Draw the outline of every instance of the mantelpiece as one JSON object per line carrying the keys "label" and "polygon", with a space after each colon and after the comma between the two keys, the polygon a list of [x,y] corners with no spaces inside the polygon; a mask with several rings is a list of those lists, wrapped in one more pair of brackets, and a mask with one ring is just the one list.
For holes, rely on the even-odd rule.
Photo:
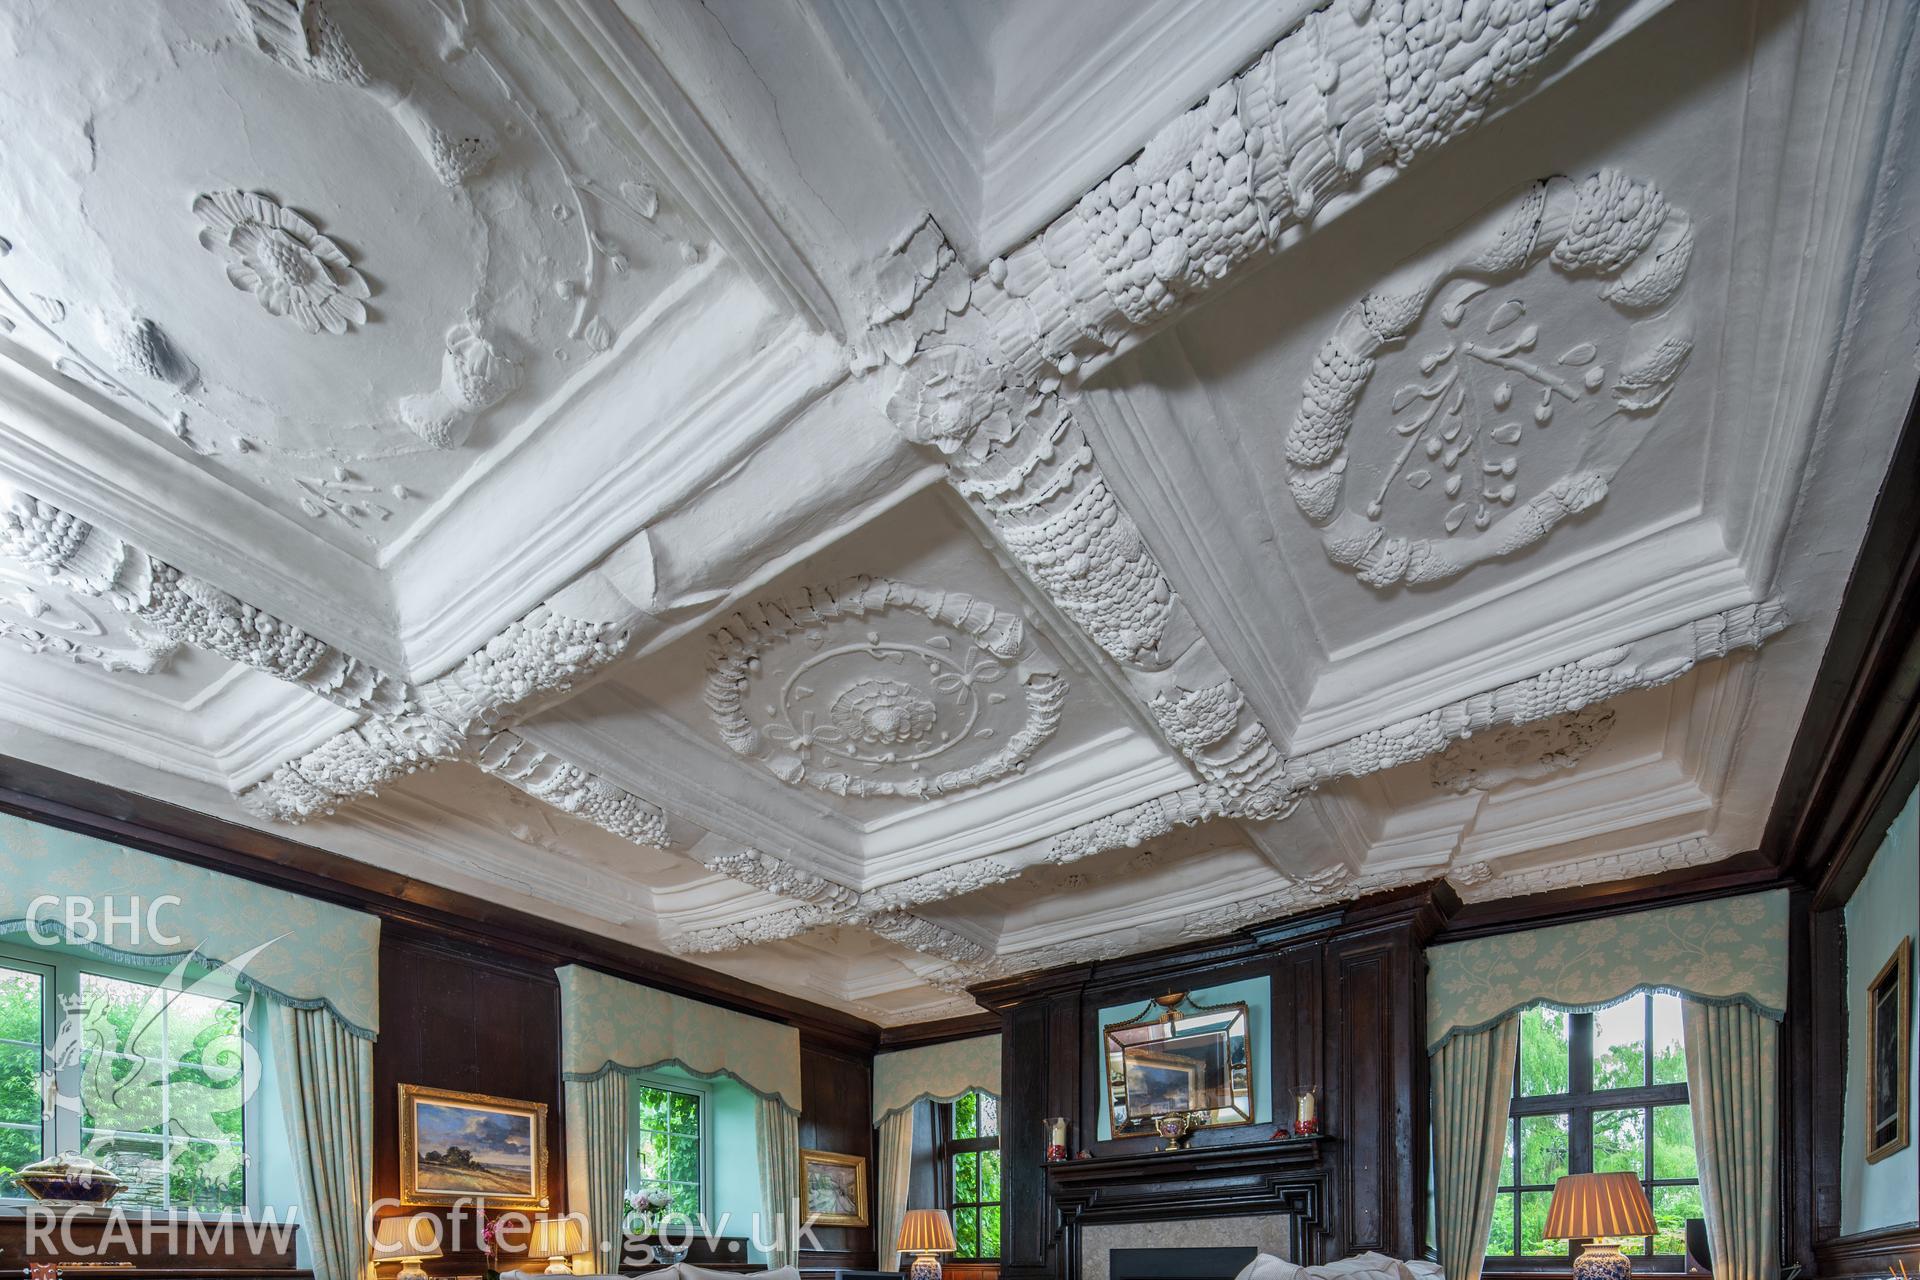
{"label": "mantelpiece", "polygon": [[1047,1183],[1064,1220],[1070,1223],[1085,1221],[1135,1221],[1258,1212],[1286,1212],[1310,1225],[1318,1221],[1320,1184],[1324,1176],[1323,1156],[1333,1139],[1317,1136],[1052,1162],[1046,1166]]}
{"label": "mantelpiece", "polygon": [[1201,1219],[1279,1213],[1287,1218],[1288,1253],[1294,1261],[1320,1261],[1318,1244],[1329,1170],[1326,1159],[1332,1140],[1326,1137],[1308,1137],[1081,1159],[1047,1164],[1045,1181],[1060,1218],[1062,1274],[1069,1280],[1078,1280],[1082,1262],[1082,1229],[1091,1224]]}

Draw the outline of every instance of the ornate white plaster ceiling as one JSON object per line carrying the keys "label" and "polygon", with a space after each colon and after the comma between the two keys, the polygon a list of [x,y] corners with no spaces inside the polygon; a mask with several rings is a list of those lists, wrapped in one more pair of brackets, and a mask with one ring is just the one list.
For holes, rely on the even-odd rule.
{"label": "ornate white plaster ceiling", "polygon": [[0,195],[0,474],[15,487],[0,534],[0,747],[897,1024],[965,1010],[970,980],[1187,940],[1382,888],[1446,876],[1466,898],[1498,897],[1718,861],[1757,841],[1917,368],[1907,283],[1920,263],[1908,105],[1914,15],[1902,3],[1529,1],[1415,20],[1392,0],[1153,0],[1120,25],[1082,22],[1082,6],[636,0],[243,0],[235,6],[26,5],[0,16],[9,147]]}

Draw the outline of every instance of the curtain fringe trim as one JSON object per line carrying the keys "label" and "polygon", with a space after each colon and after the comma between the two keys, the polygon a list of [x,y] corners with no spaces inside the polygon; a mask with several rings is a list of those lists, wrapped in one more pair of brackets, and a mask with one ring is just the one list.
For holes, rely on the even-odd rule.
{"label": "curtain fringe trim", "polygon": [[983,1085],[971,1084],[954,1093],[945,1095],[928,1092],[923,1092],[881,1113],[876,1113],[873,1119],[876,1126],[896,1114],[910,1110],[923,1101],[929,1101],[940,1104],[950,1104],[956,1102],[970,1092],[979,1091],[995,1093],[996,1089]]}
{"label": "curtain fringe trim", "polygon": [[780,1092],[763,1090],[730,1069],[703,1070],[677,1057],[669,1057],[641,1065],[618,1063],[610,1059],[591,1072],[567,1071],[562,1073],[563,1081],[573,1083],[592,1083],[611,1073],[616,1073],[630,1076],[646,1074],[664,1067],[678,1068],[702,1080],[725,1078],[732,1080],[763,1100],[777,1102],[796,1116],[801,1114],[800,1108],[788,1100]]}
{"label": "curtain fringe trim", "polygon": [[[171,969],[183,961],[197,963],[211,969],[231,968],[229,962],[216,957],[197,946],[174,952],[144,953],[127,951],[100,943],[75,939],[56,922],[23,919],[0,921],[0,939],[21,933],[32,936],[37,925],[40,929],[61,934],[66,945],[125,967],[153,970]],[[240,971],[234,970],[235,984],[290,1008],[325,1011],[347,1032],[360,1039],[378,1041],[378,1028],[363,1027],[347,1017],[329,997],[295,997]]]}
{"label": "curtain fringe trim", "polygon": [[1748,994],[1712,995],[1695,992],[1686,988],[1662,984],[1641,983],[1607,999],[1583,1003],[1569,1003],[1545,997],[1536,997],[1517,1002],[1493,1017],[1471,1026],[1454,1026],[1428,1045],[1429,1056],[1436,1053],[1456,1037],[1484,1032],[1511,1016],[1533,1007],[1542,1006],[1571,1014],[1595,1013],[1639,994],[1666,994],[1712,1006],[1745,1005],[1761,1017],[1776,1022],[1784,1022],[1784,1011],[1763,1005]]}

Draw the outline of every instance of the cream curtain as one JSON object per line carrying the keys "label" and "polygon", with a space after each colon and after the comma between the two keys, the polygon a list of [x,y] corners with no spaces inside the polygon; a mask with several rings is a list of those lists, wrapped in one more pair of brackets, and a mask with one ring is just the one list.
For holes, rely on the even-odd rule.
{"label": "cream curtain", "polygon": [[1714,1280],[1771,1280],[1779,1271],[1778,1129],[1778,1024],[1740,1003],[1711,1003],[1689,998],[1683,1004],[1685,1050],[1690,1100],[1705,1217],[1711,1246]]}
{"label": "cream curtain", "polygon": [[1519,1016],[1515,1013],[1483,1031],[1455,1034],[1431,1055],[1434,1218],[1433,1237],[1447,1280],[1478,1280],[1484,1262],[1500,1174],[1519,1039]]}
{"label": "cream curtain", "polygon": [[763,1224],[755,1233],[757,1243],[768,1249],[768,1266],[771,1271],[797,1264],[797,1235],[804,1213],[803,1190],[800,1183],[798,1114],[777,1098],[761,1097],[756,1104],[757,1161],[761,1184]]}
{"label": "cream curtain", "polygon": [[564,1084],[570,1210],[584,1213],[597,1273],[610,1276],[618,1272],[623,1236],[626,1155],[629,1143],[629,1077],[619,1070],[609,1069],[590,1079],[567,1079]]}
{"label": "cream curtain", "polygon": [[898,1243],[907,1208],[910,1180],[914,1122],[914,1107],[892,1110],[878,1125],[876,1243],[880,1271],[898,1270]]}
{"label": "cream curtain", "polygon": [[371,1253],[366,1226],[372,1191],[373,1042],[351,1031],[329,1011],[269,1001],[267,1014],[276,1075],[305,1214],[305,1221],[317,1280],[361,1280]]}

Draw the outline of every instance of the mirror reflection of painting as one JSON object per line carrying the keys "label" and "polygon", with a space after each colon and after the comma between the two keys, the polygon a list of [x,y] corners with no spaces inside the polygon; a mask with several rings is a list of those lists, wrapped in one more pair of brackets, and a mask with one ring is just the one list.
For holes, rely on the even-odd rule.
{"label": "mirror reflection of painting", "polygon": [[1249,1056],[1249,1012],[1244,1002],[1210,1007],[1185,995],[1172,995],[1151,1002],[1134,1018],[1104,1027],[1112,1131],[1116,1137],[1151,1133],[1156,1116],[1189,1111],[1203,1124],[1219,1127],[1253,1122],[1254,1107]]}
{"label": "mirror reflection of painting", "polygon": [[1232,1106],[1231,1076],[1228,1069],[1229,1047],[1225,1032],[1207,1032],[1147,1046],[1127,1046],[1123,1051],[1126,1080],[1126,1110],[1132,1116],[1151,1116],[1178,1111],[1205,1110]]}
{"label": "mirror reflection of painting", "polygon": [[533,1194],[533,1117],[452,1103],[417,1101],[415,1115],[418,1187],[425,1191],[488,1195],[529,1196]]}

